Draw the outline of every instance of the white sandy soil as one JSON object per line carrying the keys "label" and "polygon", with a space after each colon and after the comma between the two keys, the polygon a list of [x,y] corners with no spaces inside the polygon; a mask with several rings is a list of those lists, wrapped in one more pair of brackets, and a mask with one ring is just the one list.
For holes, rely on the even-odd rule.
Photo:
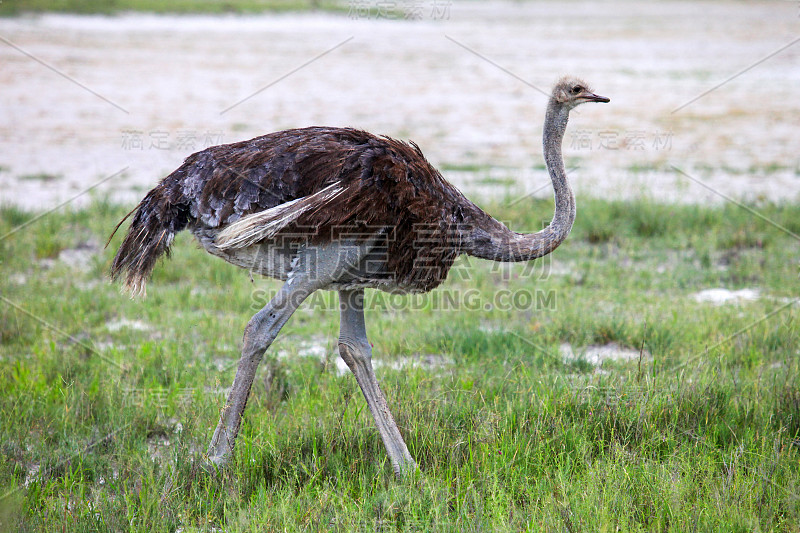
{"label": "white sandy soil", "polygon": [[616,198],[646,195],[660,200],[719,202],[728,197],[739,200],[796,200],[800,191],[800,8],[798,2],[421,2],[417,20],[386,19],[375,8],[364,13],[233,16],[159,16],[144,14],[105,16],[48,15],[0,19],[0,201],[34,209],[52,208],[62,202],[80,206],[94,195],[132,204],[191,153],[209,145],[238,141],[283,128],[323,125],[352,126],[415,141],[446,177],[474,196],[534,193],[550,196],[549,180],[542,166],[540,139],[546,98],[542,95],[562,73],[578,74],[613,101],[608,105],[586,105],[574,114],[563,146],[577,194]]}

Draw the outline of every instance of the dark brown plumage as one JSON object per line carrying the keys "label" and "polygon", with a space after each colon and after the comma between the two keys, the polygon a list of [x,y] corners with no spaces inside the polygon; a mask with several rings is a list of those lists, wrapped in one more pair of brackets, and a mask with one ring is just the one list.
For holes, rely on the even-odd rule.
{"label": "dark brown plumage", "polygon": [[459,230],[474,219],[491,218],[468,200],[430,165],[417,146],[355,129],[313,127],[278,132],[237,143],[211,147],[188,157],[181,166],[148,193],[135,211],[131,227],[112,264],[112,278],[126,274],[126,285],[134,291],[140,290],[159,256],[167,251],[175,233],[187,227],[193,230],[218,230],[245,217],[315,193],[334,183],[340,183],[345,191],[331,201],[305,213],[279,233],[289,240],[330,240],[342,235],[365,235],[386,227],[385,250],[389,280],[382,279],[406,290],[427,291],[441,284],[459,251]]}
{"label": "dark brown plumage", "polygon": [[317,289],[338,289],[341,310],[340,353],[359,383],[397,474],[415,466],[375,378],[364,322],[363,289],[369,287],[393,291],[429,291],[443,282],[456,257],[462,253],[498,261],[525,261],[551,253],[568,235],[575,217],[575,202],[563,168],[561,146],[570,110],[581,103],[609,101],[592,93],[583,82],[566,77],[557,83],[548,104],[544,135],[544,153],[555,194],[555,212],[550,225],[538,232],[526,235],[513,232],[465,198],[430,165],[417,146],[355,129],[318,127],[281,131],[239,143],[212,147],[189,156],[181,166],[152,189],[132,213],[132,223],[111,265],[112,278],[125,277],[126,286],[134,295],[141,291],[158,258],[168,252],[175,234],[188,227],[208,252],[251,271],[287,281],[278,293],[247,325],[238,371],[208,450],[208,460],[216,466],[224,465],[231,454],[257,366],[277,334],[305,298]]}

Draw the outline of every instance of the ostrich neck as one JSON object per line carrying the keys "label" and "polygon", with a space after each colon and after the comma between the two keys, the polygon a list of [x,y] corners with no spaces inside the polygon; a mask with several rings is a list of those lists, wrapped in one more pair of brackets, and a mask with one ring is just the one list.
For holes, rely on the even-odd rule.
{"label": "ostrich neck", "polygon": [[528,234],[519,234],[508,229],[505,225],[483,213],[481,217],[471,221],[471,229],[462,241],[464,252],[477,257],[498,261],[526,261],[547,255],[560,245],[567,237],[572,227],[576,212],[574,196],[567,180],[562,157],[562,142],[568,120],[569,109],[550,99],[546,113],[543,140],[544,157],[554,190],[555,202],[555,212],[550,224],[539,232]]}

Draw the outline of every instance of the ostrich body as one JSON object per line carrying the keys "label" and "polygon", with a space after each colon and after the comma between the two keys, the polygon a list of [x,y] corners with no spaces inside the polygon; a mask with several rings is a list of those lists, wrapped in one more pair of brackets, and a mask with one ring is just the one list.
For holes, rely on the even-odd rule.
{"label": "ostrich body", "polygon": [[208,459],[217,467],[224,466],[231,455],[257,367],[275,337],[301,303],[316,289],[330,289],[339,291],[341,319],[338,351],[360,385],[396,474],[416,468],[379,387],[371,363],[371,347],[366,334],[363,305],[365,287],[397,292],[427,292],[442,283],[457,256],[463,254],[498,261],[526,261],[549,254],[567,237],[575,217],[575,202],[563,168],[561,146],[570,110],[581,103],[610,101],[592,93],[582,81],[565,77],[556,84],[548,104],[543,137],[544,154],[555,192],[555,213],[549,226],[534,234],[517,234],[473,204],[431,166],[417,146],[355,129],[315,127],[282,131],[238,143],[211,147],[188,157],[181,166],[152,189],[134,210],[132,224],[112,263],[112,278],[124,276],[126,287],[134,294],[144,292],[144,284],[158,257],[168,251],[175,233],[188,227],[207,251],[239,267],[286,282],[272,300],[251,318],[244,332],[243,347],[235,379],[208,449]]}

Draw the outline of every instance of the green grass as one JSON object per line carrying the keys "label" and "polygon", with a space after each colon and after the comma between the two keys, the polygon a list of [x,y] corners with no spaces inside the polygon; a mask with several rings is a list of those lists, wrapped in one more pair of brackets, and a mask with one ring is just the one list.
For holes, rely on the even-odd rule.
{"label": "green grass", "polygon": [[50,12],[65,12],[87,14],[111,14],[129,11],[140,11],[160,13],[250,13],[269,11],[300,11],[320,9],[340,11],[348,7],[339,2],[324,0],[229,0],[225,1],[209,0],[173,0],[168,2],[161,0],[13,0],[0,2],[0,15],[17,15],[23,13]]}
{"label": "green grass", "polygon": [[[220,478],[209,478],[199,467],[233,374],[242,330],[255,305],[277,286],[208,256],[183,233],[177,238],[172,259],[157,265],[146,301],[131,301],[104,277],[119,236],[103,251],[100,246],[127,208],[98,203],[80,211],[58,211],[38,219],[15,208],[0,209],[0,396],[0,531],[269,531],[276,530],[519,531],[799,531],[800,515],[800,374],[797,306],[786,305],[800,293],[797,239],[766,220],[800,234],[800,205],[753,205],[764,219],[736,206],[707,207],[580,199],[577,223],[569,240],[548,259],[505,267],[478,260],[460,261],[436,296],[414,300],[413,310],[371,291],[367,321],[376,360],[389,362],[431,353],[453,362],[439,369],[378,367],[379,378],[421,472],[415,479],[396,481],[355,380],[333,371],[338,323],[335,294],[322,294],[294,315],[270,350],[254,385],[232,467]],[[538,230],[551,213],[551,201],[509,202],[485,206],[517,230]],[[584,360],[564,361],[557,349],[562,342],[580,347],[612,343],[653,355],[627,361],[607,361],[598,368]],[[721,306],[695,302],[694,292],[715,287],[760,289],[760,300]],[[302,356],[302,345],[322,345],[328,361]],[[65,260],[77,250],[95,250],[81,268]],[[445,297],[462,297],[459,309],[441,309]],[[495,295],[531,295],[514,305]]]}
{"label": "green grass", "polygon": [[18,179],[25,181],[34,181],[49,182],[61,180],[61,176],[47,173],[38,173],[36,174],[28,174],[20,176]]}
{"label": "green grass", "polygon": [[450,171],[469,172],[485,172],[491,169],[492,167],[488,165],[484,164],[479,164],[475,163],[473,164],[467,163],[444,163],[439,166],[440,170],[444,172]]}

